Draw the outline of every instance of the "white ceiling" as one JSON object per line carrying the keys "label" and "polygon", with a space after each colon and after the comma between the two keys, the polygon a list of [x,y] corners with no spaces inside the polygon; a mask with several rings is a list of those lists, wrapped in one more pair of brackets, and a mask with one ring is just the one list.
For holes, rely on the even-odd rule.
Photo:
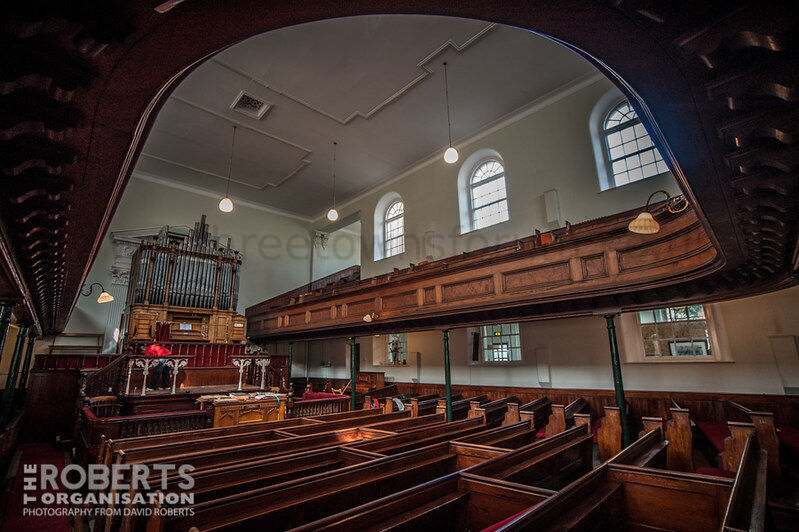
{"label": "white ceiling", "polygon": [[[448,62],[453,139],[464,138],[530,102],[574,80],[596,71],[585,60],[548,40],[524,30],[472,20],[443,17],[394,15],[342,18],[291,27],[256,36],[227,49],[197,68],[177,87],[160,112],[135,168],[140,173],[219,193],[225,192],[233,124],[238,124],[230,196],[302,216],[315,217],[327,209],[331,201],[331,141],[338,141],[336,192],[338,204],[397,175],[447,146],[447,134],[442,61]],[[273,105],[260,121],[230,109],[231,104],[242,90]]]}

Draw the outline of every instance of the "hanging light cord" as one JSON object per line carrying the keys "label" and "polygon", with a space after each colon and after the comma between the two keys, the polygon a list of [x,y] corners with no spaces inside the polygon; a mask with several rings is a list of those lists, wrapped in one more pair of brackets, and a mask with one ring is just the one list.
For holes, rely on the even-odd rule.
{"label": "hanging light cord", "polygon": [[332,202],[334,210],[336,205],[335,195],[336,161],[336,151],[337,143],[335,140],[333,143],[332,173],[332,182],[333,188],[332,192],[333,200]]}
{"label": "hanging light cord", "polygon": [[452,147],[451,126],[450,109],[449,100],[448,83],[447,62],[443,62],[444,71],[445,87],[445,93],[447,116],[448,130],[449,146]]}
{"label": "hanging light cord", "polygon": [[229,192],[231,179],[232,169],[233,156],[235,143],[236,133],[237,126],[233,125],[233,134],[232,139],[231,150],[229,159],[228,174],[228,179],[225,197],[229,199]]}

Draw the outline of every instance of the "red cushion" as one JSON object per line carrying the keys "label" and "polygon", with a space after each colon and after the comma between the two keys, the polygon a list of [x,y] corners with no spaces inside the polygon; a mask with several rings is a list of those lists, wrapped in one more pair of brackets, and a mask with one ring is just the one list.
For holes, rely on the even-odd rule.
{"label": "red cushion", "polygon": [[796,452],[799,452],[799,430],[793,427],[787,426],[785,427],[780,427],[778,434],[779,441],[784,445],[788,447]]}
{"label": "red cushion", "polygon": [[305,392],[302,397],[302,400],[309,400],[328,399],[346,397],[340,394],[335,394],[320,392]]}
{"label": "red cushion", "polygon": [[602,424],[602,419],[604,418],[599,418],[596,422],[592,424],[592,429],[591,427],[593,438],[593,443],[597,443],[598,441],[598,431]]}
{"label": "red cushion", "polygon": [[546,426],[543,426],[536,434],[536,438],[545,438],[546,436]]}
{"label": "red cushion", "polygon": [[696,424],[699,429],[711,442],[717,450],[720,453],[724,451],[724,442],[725,438],[729,437],[730,433],[729,429],[725,423],[701,421],[697,421]]}
{"label": "red cushion", "polygon": [[169,350],[158,344],[152,344],[147,348],[145,352],[145,356],[163,357],[171,355],[171,353]]}
{"label": "red cushion", "polygon": [[482,529],[482,532],[493,532],[499,529],[508,524],[517,518],[526,513],[530,510],[536,506],[532,506],[524,510],[486,528]]}
{"label": "red cushion", "polygon": [[735,478],[736,473],[724,470],[717,468],[706,467],[702,467],[696,469],[695,473],[705,475],[721,477],[728,478]]}

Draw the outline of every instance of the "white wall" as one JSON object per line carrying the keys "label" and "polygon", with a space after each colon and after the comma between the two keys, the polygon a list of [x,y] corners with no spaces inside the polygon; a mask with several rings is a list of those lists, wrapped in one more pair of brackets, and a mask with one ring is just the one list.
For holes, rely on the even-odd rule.
{"label": "white wall", "polygon": [[[110,233],[114,231],[171,225],[193,225],[205,213],[211,233],[222,237],[222,242],[231,236],[233,248],[243,253],[238,306],[240,314],[249,306],[308,282],[310,278],[310,223],[238,204],[232,213],[226,214],[217,210],[218,199],[134,177],[130,181],[112,221],[109,233],[100,249],[85,286],[97,281],[108,287],[112,281],[109,270],[116,256]],[[80,297],[64,332],[88,333],[104,331],[109,306],[96,303],[97,288],[91,298]]]}
{"label": "white wall", "polygon": [[[576,91],[555,94],[540,105],[530,107],[534,112],[520,113],[506,125],[464,145],[459,145],[460,161],[450,166],[437,158],[397,180],[344,204],[340,209],[342,217],[359,211],[362,225],[362,277],[370,277],[423,260],[429,255],[438,259],[533,234],[536,228],[546,231],[559,225],[547,223],[543,193],[552,189],[557,189],[562,220],[577,223],[643,205],[651,192],[662,188],[674,194],[680,191],[671,173],[601,192],[589,127],[591,113],[598,100],[614,88],[610,82],[601,78]],[[457,185],[460,163],[479,150],[492,149],[504,158],[510,221],[461,235]],[[405,203],[406,253],[374,262],[374,211],[381,199],[388,193],[398,193]]]}
{"label": "white wall", "polygon": [[[795,344],[799,331],[799,286],[782,291],[718,304],[719,322],[726,337],[728,352],[722,354],[726,362],[630,363],[620,341],[624,386],[630,390],[759,393],[782,394],[785,387],[799,387],[797,373],[789,373],[775,361],[774,338],[787,338],[794,343],[792,364],[799,364]],[[613,389],[607,333],[604,317],[597,316],[521,323],[522,364],[502,366],[472,365],[467,329],[454,329],[450,333],[452,384],[495,385],[533,387]],[[362,371],[385,371],[387,379],[402,382],[443,383],[443,336],[440,330],[408,334],[408,367],[372,366],[372,336],[360,338]],[[349,378],[345,340],[329,341],[311,342],[312,363],[309,367],[309,376],[328,378]],[[539,381],[539,365],[549,368],[550,383]],[[322,359],[332,361],[336,368],[322,368],[319,363]]]}
{"label": "white wall", "polygon": [[361,244],[360,221],[331,233],[324,247],[317,242],[313,250],[313,268],[312,279],[316,280],[340,271],[354,265],[359,265],[361,261]]}

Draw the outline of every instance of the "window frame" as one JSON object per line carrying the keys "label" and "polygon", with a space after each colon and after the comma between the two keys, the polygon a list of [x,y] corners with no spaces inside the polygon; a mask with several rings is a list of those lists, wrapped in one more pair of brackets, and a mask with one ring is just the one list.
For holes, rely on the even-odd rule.
{"label": "window frame", "polygon": [[[468,362],[473,366],[503,366],[524,365],[524,355],[522,343],[522,330],[519,322],[508,322],[506,323],[495,323],[482,325],[469,330],[480,333],[479,358],[477,361],[471,360]],[[509,335],[502,334],[498,336],[504,337],[512,335],[518,336],[519,348],[512,346],[509,341],[505,343],[509,356],[509,360],[485,360],[486,350],[485,341],[488,336],[484,334],[486,327],[498,327],[503,325],[515,325],[517,329],[517,333],[512,333]],[[512,359],[514,349],[518,349],[519,360]],[[473,342],[471,333],[469,342]],[[470,346],[470,352],[473,347],[474,346]],[[491,335],[492,338],[498,335]]]}
{"label": "window frame", "polygon": [[[724,363],[733,362],[729,354],[730,352],[719,310],[717,304],[703,304],[705,319],[707,326],[711,355],[670,356],[646,356],[640,318],[639,311],[626,312],[620,315],[619,325],[622,349],[625,357],[625,363],[659,364],[700,363]],[[657,308],[676,308],[695,305],[695,303],[689,304],[670,305]],[[645,310],[656,310],[654,309],[641,309]]]}
{"label": "window frame", "polygon": [[[608,143],[608,137],[612,134],[628,127],[633,127],[637,124],[644,124],[633,106],[636,115],[634,123],[626,122],[615,126],[609,130],[605,130],[605,124],[610,116],[620,106],[625,103],[631,106],[629,98],[623,95],[614,97],[608,105],[608,98],[614,94],[608,93],[597,102],[598,120],[592,117],[591,126],[592,141],[594,145],[594,155],[597,159],[597,172],[599,176],[599,191],[603,192],[645,181],[671,172],[666,162],[648,130],[644,129],[651,142],[655,152],[667,167],[665,171],[633,181],[619,184],[616,181],[616,175],[613,169],[613,160],[610,156],[610,147]],[[647,151],[649,147],[636,153],[626,154],[615,161],[622,160],[633,155]]]}
{"label": "window frame", "polygon": [[[492,155],[482,158],[471,165],[471,169],[468,175],[467,190],[467,196],[469,204],[469,213],[470,227],[471,231],[486,229],[510,221],[510,210],[507,174],[504,162],[501,158]],[[474,190],[478,187],[484,185],[503,178],[504,186],[504,197],[501,199],[477,208],[475,208],[475,201]],[[507,219],[491,224],[480,227],[477,227],[475,216],[475,212],[479,209],[484,209],[488,207],[502,202],[503,200],[506,204]],[[476,183],[473,181],[477,172],[481,167],[490,162],[494,162],[498,164],[502,167],[502,172]]]}
{"label": "window frame", "polygon": [[[404,200],[401,198],[396,198],[385,208],[383,216],[383,258],[388,258],[397,256],[405,253],[405,213]],[[402,235],[389,238],[389,223],[402,218]],[[390,243],[401,239],[401,245],[397,249],[401,247],[401,251],[390,253]],[[402,204],[402,212],[389,218],[388,216],[393,207],[398,204]]]}

